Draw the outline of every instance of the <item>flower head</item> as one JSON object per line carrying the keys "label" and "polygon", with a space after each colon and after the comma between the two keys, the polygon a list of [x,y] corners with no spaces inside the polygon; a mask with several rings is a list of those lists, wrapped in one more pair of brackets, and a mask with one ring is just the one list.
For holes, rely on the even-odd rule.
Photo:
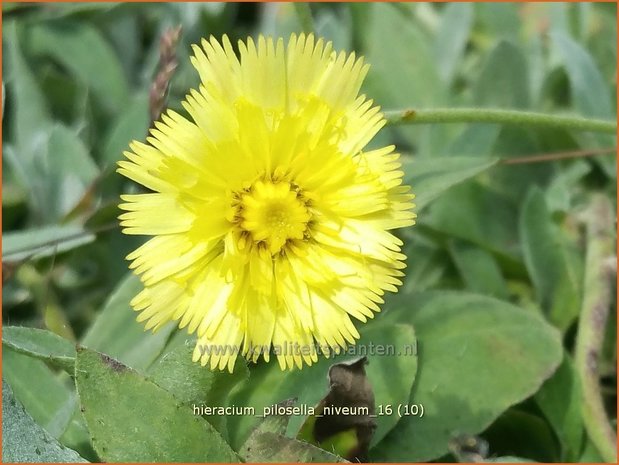
{"label": "flower head", "polygon": [[397,291],[404,266],[400,240],[388,230],[414,224],[412,196],[402,182],[402,172],[393,146],[367,151],[362,150],[385,123],[378,107],[357,92],[369,67],[353,54],[333,52],[331,44],[303,35],[290,37],[288,44],[260,36],[256,44],[252,39],[239,43],[239,57],[225,35],[221,43],[212,37],[194,48],[192,62],[200,74],[201,86],[191,91],[182,104],[192,120],[169,110],[151,131],[146,144],[134,141],[117,171],[155,192],[123,196],[121,224],[125,233],[155,236],[127,257],[145,287],[131,302],[148,328],[156,329],[173,319],[199,337],[193,359],[213,368],[232,370],[238,353],[255,362],[261,354],[267,362],[272,347],[283,370],[317,361],[316,347],[338,349],[360,338],[352,319],[364,322],[378,312],[384,291]]}

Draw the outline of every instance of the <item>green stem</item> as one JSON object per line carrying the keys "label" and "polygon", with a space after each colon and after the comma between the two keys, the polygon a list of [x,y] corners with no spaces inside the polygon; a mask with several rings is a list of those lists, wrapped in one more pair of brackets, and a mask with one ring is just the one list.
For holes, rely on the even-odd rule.
{"label": "green stem", "polygon": [[587,433],[605,461],[617,463],[617,447],[616,434],[608,418],[603,402],[599,379],[598,361],[604,339],[606,326],[611,304],[611,293],[614,272],[608,261],[615,256],[613,235],[614,217],[611,201],[604,195],[596,194],[592,201],[587,220],[587,244],[583,301],[575,349],[575,364],[582,388],[582,412]]}
{"label": "green stem", "polygon": [[307,2],[294,2],[294,7],[302,27],[303,31],[307,34],[314,33],[314,24],[310,6]]}
{"label": "green stem", "polygon": [[454,108],[450,109],[440,109],[389,111],[385,112],[385,116],[389,125],[451,123],[490,123],[540,127],[551,127],[572,130],[597,132],[615,134],[617,130],[617,123],[613,121],[587,118],[579,116],[571,116],[553,115],[526,111],[476,108]]}

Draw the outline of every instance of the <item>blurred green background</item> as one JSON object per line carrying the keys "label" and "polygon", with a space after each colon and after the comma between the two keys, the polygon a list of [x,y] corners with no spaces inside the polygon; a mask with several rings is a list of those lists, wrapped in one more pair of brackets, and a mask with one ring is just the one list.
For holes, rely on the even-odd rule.
{"label": "blurred green background", "polygon": [[[285,37],[308,29],[334,42],[335,48],[361,53],[372,66],[362,90],[385,110],[474,106],[572,114],[611,120],[616,118],[617,23],[615,3],[583,3],[309,4],[310,21],[291,3],[75,3],[52,4],[3,3],[3,159],[2,186],[3,274],[3,325],[46,329],[64,339],[104,352],[145,373],[187,339],[170,326],[153,336],[142,331],[127,303],[141,286],[127,271],[126,255],[146,239],[121,235],[117,222],[119,194],[142,189],[113,171],[131,139],[144,140],[150,123],[148,94],[158,67],[161,36],[172,27],[183,26],[176,52],[178,64],[169,88],[168,105],[182,112],[181,100],[199,78],[189,61],[190,45],[209,35],[243,39],[260,33]],[[419,361],[391,358],[370,360],[370,373],[378,400],[428,402],[429,418],[381,419],[370,457],[377,461],[471,460],[456,435],[472,434],[487,458],[509,456],[541,461],[602,461],[584,429],[576,374],[571,361],[583,298],[586,244],[582,219],[595,192],[611,200],[614,213],[616,193],[616,137],[606,135],[475,123],[387,127],[371,145],[396,144],[403,157],[405,175],[418,197],[418,225],[397,233],[405,240],[408,268],[402,292],[387,301],[384,314],[360,330],[364,339],[405,342],[421,341]],[[80,415],[73,381],[59,369],[31,356],[41,333],[24,333],[3,346],[3,377],[31,417],[53,437],[90,460],[110,459],[90,443],[93,432]],[[233,395],[218,402],[265,405],[296,395],[309,404],[326,394],[326,366],[300,375],[280,373],[277,367],[261,364],[233,381]],[[613,299],[600,364],[603,398],[611,418],[616,418],[616,304]],[[499,159],[581,151],[587,156],[601,149],[609,153],[551,162],[504,164]],[[224,435],[236,451],[255,423],[255,419],[231,417]],[[505,342],[500,348],[475,337],[477,327]],[[454,355],[470,344],[469,354],[456,364]],[[136,453],[123,460],[153,457]]]}

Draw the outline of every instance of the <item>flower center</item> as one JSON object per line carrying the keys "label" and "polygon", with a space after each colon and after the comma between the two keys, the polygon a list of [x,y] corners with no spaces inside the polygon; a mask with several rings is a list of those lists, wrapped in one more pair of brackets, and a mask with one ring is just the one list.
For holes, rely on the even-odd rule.
{"label": "flower center", "polygon": [[255,242],[264,242],[273,256],[281,250],[289,239],[303,239],[311,216],[304,201],[300,197],[297,191],[287,182],[257,181],[248,192],[242,194],[240,199],[241,211],[241,227],[249,233]]}

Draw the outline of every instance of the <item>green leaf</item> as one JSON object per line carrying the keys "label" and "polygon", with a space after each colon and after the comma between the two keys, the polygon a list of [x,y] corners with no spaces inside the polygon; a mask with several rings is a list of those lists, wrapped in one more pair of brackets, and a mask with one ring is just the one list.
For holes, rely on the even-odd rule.
{"label": "green leaf", "polygon": [[[586,116],[617,120],[612,104],[613,99],[610,89],[614,87],[610,82],[606,82],[588,50],[572,39],[558,30],[550,34],[551,44],[563,61],[569,80],[572,103],[578,112]],[[612,147],[617,144],[616,137],[599,134],[582,134],[578,137],[583,148],[598,147]],[[605,171],[608,177],[616,179],[616,158],[604,157],[597,157],[597,161]]]}
{"label": "green leaf", "polygon": [[552,374],[561,361],[562,351],[560,333],[536,314],[496,299],[462,292],[439,291],[413,295],[398,294],[389,303],[383,317],[383,323],[410,323],[414,325],[419,342],[420,370],[414,385],[410,402],[424,405],[424,418],[410,416],[402,418],[396,427],[377,445],[370,457],[377,461],[396,462],[400,461],[415,462],[427,461],[440,457],[447,452],[449,438],[454,434],[477,434],[485,429],[507,408],[534,394]]}
{"label": "green leaf", "polygon": [[403,252],[407,257],[406,277],[400,291],[408,293],[422,291],[437,286],[444,275],[448,266],[448,262],[445,258],[445,253],[437,247],[431,246],[418,235],[414,227],[403,232],[404,247]]}
{"label": "green leaf", "polygon": [[172,323],[168,324],[155,333],[145,331],[142,324],[136,321],[136,314],[129,303],[143,288],[139,278],[130,273],[119,284],[109,297],[94,323],[90,327],[81,342],[83,346],[103,352],[133,368],[142,370],[151,365],[163,349],[174,327]]}
{"label": "green leaf", "polygon": [[29,146],[21,149],[14,150],[10,147],[7,153],[7,159],[23,180],[23,184],[29,188],[33,203],[33,208],[43,222],[50,222],[62,219],[78,204],[99,173],[98,169],[92,160],[88,151],[83,143],[74,131],[60,124],[58,124],[48,129],[35,131]]}
{"label": "green leaf", "polygon": [[150,120],[148,97],[144,95],[139,95],[128,103],[126,107],[117,117],[104,139],[103,146],[102,163],[105,165],[112,165],[123,158],[123,151],[128,150],[129,143],[134,140],[142,140],[146,136]]}
{"label": "green leaf", "polygon": [[343,10],[340,15],[326,9],[317,11],[317,16],[315,22],[316,35],[324,38],[333,42],[335,50],[351,50],[351,18],[347,10]]}
{"label": "green leaf", "polygon": [[461,241],[450,241],[449,250],[464,282],[471,291],[489,295],[500,298],[506,299],[509,294],[505,280],[499,267],[495,259],[488,251]]}
{"label": "green leaf", "polygon": [[[293,397],[298,399],[300,404],[310,407],[316,406],[328,391],[327,373],[331,364],[361,355],[368,355],[369,364],[365,368],[369,381],[373,388],[376,405],[407,403],[415,376],[417,364],[415,335],[412,327],[408,325],[376,325],[372,327],[360,327],[362,338],[350,352],[331,359],[320,356],[319,361],[311,367],[282,373],[277,363],[261,364],[250,369],[250,381],[234,394],[232,400],[232,404],[254,407],[257,415],[262,414],[264,408]],[[256,419],[248,417],[235,416],[228,419],[229,429],[232,444],[240,445],[256,423]],[[396,424],[399,419],[396,415],[384,415],[376,418],[377,427],[373,440],[374,444],[387,434]],[[304,420],[304,416],[293,416],[290,423],[289,431],[297,432]],[[377,351],[373,351],[372,346],[394,351],[392,355],[379,355]],[[397,383],[392,380],[397,379]]]}
{"label": "green leaf", "polygon": [[100,172],[92,159],[87,148],[74,131],[62,125],[55,125],[50,133],[45,158],[41,160],[41,175],[45,182],[44,190],[46,198],[45,204],[48,209],[48,216],[59,218],[63,217],[73,210],[80,201]]}
{"label": "green leaf", "polygon": [[[520,205],[531,185],[546,185],[548,181],[556,171],[554,166],[549,163],[541,163],[533,164],[525,163],[514,165],[507,165],[499,164],[488,179],[488,187],[492,190],[502,194],[516,205]],[[526,127],[502,127],[493,147],[493,152],[501,155],[503,159],[516,159],[523,156],[550,151],[571,150],[567,148],[542,145],[540,141],[544,133]],[[569,140],[569,136],[564,132],[564,140]]]}
{"label": "green leaf", "polygon": [[454,75],[464,53],[468,40],[473,20],[473,4],[462,2],[447,3],[442,13],[441,21],[434,44],[435,59],[439,74],[445,83],[449,84],[453,81]]}
{"label": "green leaf", "polygon": [[486,41],[495,41],[499,38],[505,38],[516,41],[521,33],[522,21],[519,14],[519,9],[522,6],[515,3],[481,2],[476,5],[477,19],[483,27]]}
{"label": "green leaf", "polygon": [[583,160],[575,160],[559,172],[552,180],[545,192],[547,206],[550,212],[567,212],[571,210],[574,202],[574,198],[578,195],[580,188],[579,184],[585,176],[591,172],[592,168],[591,164]]}
{"label": "green leaf", "polygon": [[47,55],[59,63],[73,74],[79,80],[88,86],[97,97],[100,104],[109,111],[117,111],[123,108],[127,101],[129,93],[126,80],[120,63],[113,49],[95,28],[84,22],[60,20],[62,21],[39,23],[31,27],[28,32],[32,50],[34,54]]}
{"label": "green leaf", "polygon": [[77,350],[76,369],[76,384],[82,410],[90,431],[95,449],[104,462],[237,462],[238,458],[214,428],[201,417],[193,414],[191,409],[181,403],[173,396],[132,369],[105,355],[85,348]]}
{"label": "green leaf", "polygon": [[501,456],[503,457],[498,457],[483,461],[485,462],[483,463],[537,463],[535,461],[519,457],[511,456]]}
{"label": "green leaf", "polygon": [[[290,417],[290,414],[273,414],[265,417],[254,430],[239,450],[239,455],[247,462],[298,462],[302,463],[323,462],[329,463],[346,462],[344,459],[303,441],[284,437]],[[277,408],[283,411],[294,408],[296,402],[293,398],[277,404]]]}
{"label": "green leaf", "polygon": [[575,41],[559,31],[550,33],[551,43],[561,57],[569,77],[572,96],[577,110],[584,115],[602,118],[613,118],[613,112],[611,106],[611,96],[609,90],[609,83],[605,82],[597,66],[588,51]]}
{"label": "green leaf", "polygon": [[18,32],[18,27],[15,21],[10,21],[5,24],[3,31],[6,35],[6,48],[7,52],[6,63],[6,78],[12,99],[14,99],[13,142],[22,156],[26,157],[30,152],[29,148],[36,142],[33,137],[35,133],[51,126],[50,114],[45,97],[26,61],[22,54]]}
{"label": "green leaf", "polygon": [[501,41],[491,52],[473,89],[474,100],[476,105],[501,108],[527,108],[529,104],[529,90],[527,64],[523,54],[517,46],[507,41]]}
{"label": "green leaf", "polygon": [[[232,374],[226,371],[213,371],[191,360],[196,340],[192,339],[162,355],[157,363],[152,365],[148,371],[149,378],[156,384],[169,392],[182,402],[188,405],[220,407],[227,407],[229,394],[236,385],[246,380],[249,376],[249,371],[243,358],[238,358]],[[204,416],[223,436],[227,438],[226,416],[222,415]]]}
{"label": "green leaf", "polygon": [[3,259],[7,261],[19,261],[31,258],[36,259],[46,257],[65,252],[91,242],[95,240],[95,235],[85,231],[82,227],[75,225],[64,225],[60,226],[47,226],[35,229],[2,233]]}
{"label": "green leaf", "polygon": [[261,17],[260,31],[264,34],[275,36],[288,37],[292,32],[297,33],[302,30],[298,14],[295,9],[294,4],[286,2],[271,2],[273,3],[264,4],[264,8]]}
{"label": "green leaf", "polygon": [[447,150],[446,154],[451,154],[459,156],[473,156],[478,157],[482,156],[489,157],[494,153],[493,149],[497,139],[501,131],[501,126],[494,124],[475,123],[467,125],[465,129],[460,133]]}
{"label": "green leaf", "polygon": [[582,297],[582,266],[574,249],[569,249],[562,236],[562,232],[553,222],[547,207],[543,192],[537,188],[532,188],[524,202],[519,224],[525,263],[538,294],[538,300],[551,321],[560,329],[565,331],[579,314]]}
{"label": "green leaf", "polygon": [[[372,3],[367,6],[370,11],[369,24],[362,30],[366,45],[365,58],[371,65],[361,91],[371,96],[383,108],[397,109],[410,108],[438,107],[447,104],[447,87],[439,75],[431,36],[424,31],[419,23],[411,18],[394,4],[380,3]],[[412,147],[419,148],[419,153],[442,154],[442,148],[449,138],[444,136],[454,130],[448,125],[429,125],[425,126],[399,126],[392,131]]]}
{"label": "green leaf", "polygon": [[550,427],[542,418],[527,412],[514,409],[510,409],[497,420],[482,436],[491,444],[493,453],[500,456],[510,454],[545,463],[555,462],[559,460],[556,440]]}
{"label": "green leaf", "polygon": [[43,426],[48,433],[60,440],[62,444],[76,450],[83,456],[93,460],[96,458],[90,444],[90,439],[83,420],[78,409],[75,393],[69,390],[59,376],[55,374],[41,361],[19,353],[10,348],[5,347],[2,354],[3,366],[3,376],[13,389],[15,397],[24,405],[27,411],[39,425]]}
{"label": "green leaf", "polygon": [[565,354],[562,363],[552,377],[546,381],[535,397],[536,402],[555,431],[563,449],[562,461],[571,462],[578,461],[580,452],[585,438],[582,414],[582,399],[580,386],[578,378],[569,355]]}
{"label": "green leaf", "polygon": [[63,407],[70,401],[71,393],[63,383],[44,363],[29,356],[18,353],[4,346],[2,355],[3,369],[3,378],[11,387],[16,398],[23,404],[30,415],[55,438],[59,438],[69,423],[71,415],[67,416],[62,413]]}
{"label": "green leaf", "polygon": [[299,440],[285,437],[275,433],[265,432],[250,438],[251,440],[242,451],[244,461],[255,463],[265,462],[308,463],[348,463],[347,461],[337,456],[315,446]]}
{"label": "green leaf", "polygon": [[115,3],[106,3],[58,3],[49,5],[48,7],[51,11],[54,18],[59,17],[82,14],[89,13],[102,13],[109,12],[121,4]]}
{"label": "green leaf", "polygon": [[30,417],[24,408],[14,396],[10,387],[3,379],[2,408],[2,463],[19,462],[27,462],[82,463],[87,462],[78,453],[61,445]]}
{"label": "green leaf", "polygon": [[285,413],[290,409],[294,409],[297,403],[297,399],[288,399],[276,404],[275,413],[265,416],[255,428],[246,442],[241,449],[246,449],[250,442],[253,436],[267,432],[285,435],[287,430],[291,414]]}
{"label": "green leaf", "polygon": [[49,331],[33,328],[9,326],[4,326],[2,333],[2,341],[4,345],[18,352],[44,361],[48,361],[53,364],[62,368],[69,373],[73,373],[75,360],[75,346],[69,341]]}
{"label": "green leaf", "polygon": [[472,178],[496,165],[499,159],[476,157],[434,157],[430,158],[403,158],[402,163],[405,174],[405,183],[410,184],[416,196],[415,201],[417,211],[423,210],[428,204],[450,188]]}
{"label": "green leaf", "polygon": [[7,53],[6,62],[6,77],[8,85],[8,100],[10,107],[10,112],[6,119],[11,121],[11,144],[3,145],[3,158],[23,187],[28,189],[32,206],[36,214],[43,218],[47,215],[46,206],[46,198],[43,188],[47,185],[40,173],[41,154],[45,152],[48,138],[52,123],[47,101],[21,50],[20,30],[15,21],[8,21],[5,26],[2,36],[5,40]]}
{"label": "green leaf", "polygon": [[445,239],[456,238],[463,239],[495,254],[499,254],[512,261],[519,261],[519,255],[517,221],[517,208],[504,196],[488,188],[479,182],[474,181],[460,184],[447,191],[431,205],[427,212],[420,216],[419,226],[428,227],[444,235]]}
{"label": "green leaf", "polygon": [[603,463],[604,459],[599,452],[591,440],[587,438],[585,446],[578,462],[583,463]]}
{"label": "green leaf", "polygon": [[[368,84],[375,90],[381,104],[386,106],[402,108],[411,105],[418,107],[440,104],[445,97],[446,90],[439,77],[430,38],[423,33],[417,22],[412,21],[392,5],[376,3],[371,5],[372,15],[368,32],[368,49],[365,56],[372,65],[368,73]],[[410,44],[416,44],[413,49]]]}

